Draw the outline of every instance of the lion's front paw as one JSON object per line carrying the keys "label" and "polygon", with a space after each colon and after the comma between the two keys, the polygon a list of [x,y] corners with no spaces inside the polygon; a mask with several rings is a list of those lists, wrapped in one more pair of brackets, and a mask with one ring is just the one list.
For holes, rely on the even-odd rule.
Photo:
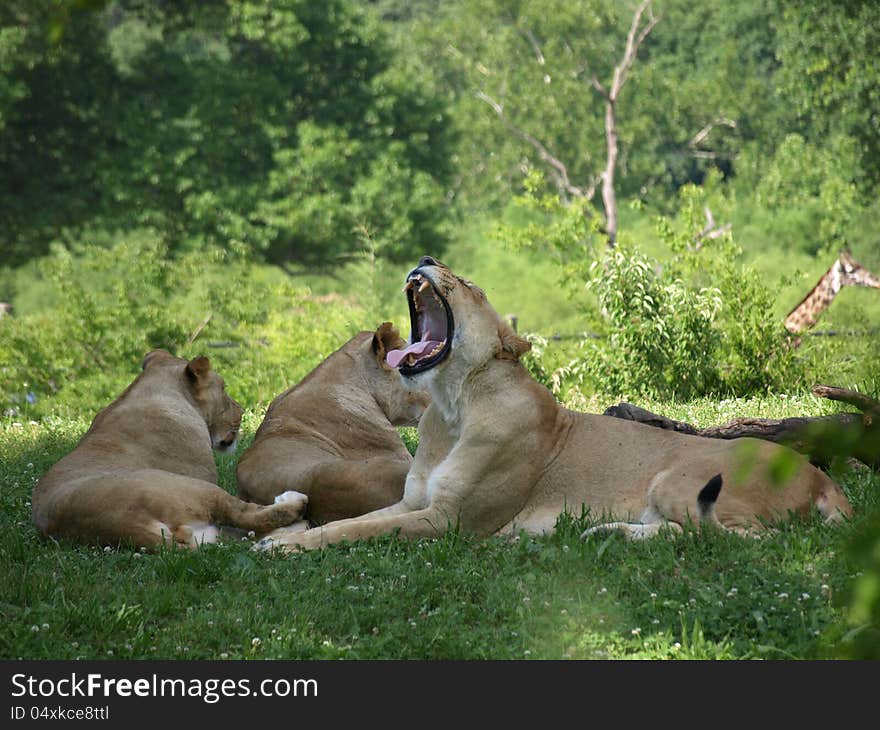
{"label": "lion's front paw", "polygon": [[676,523],[669,521],[659,521],[652,523],[633,523],[617,522],[600,524],[586,530],[581,535],[581,540],[586,540],[593,535],[617,531],[623,534],[628,540],[641,540],[663,535],[673,536],[682,532],[682,527]]}
{"label": "lion's front paw", "polygon": [[276,529],[266,535],[254,544],[254,549],[260,551],[271,551],[277,548],[285,552],[298,552],[304,549],[309,549],[308,541],[302,538],[310,529],[307,521],[302,520],[290,525]]}
{"label": "lion's front paw", "polygon": [[298,546],[290,543],[279,536],[270,535],[265,537],[258,541],[253,545],[253,549],[260,552],[271,552],[277,549],[282,552],[299,552]]}

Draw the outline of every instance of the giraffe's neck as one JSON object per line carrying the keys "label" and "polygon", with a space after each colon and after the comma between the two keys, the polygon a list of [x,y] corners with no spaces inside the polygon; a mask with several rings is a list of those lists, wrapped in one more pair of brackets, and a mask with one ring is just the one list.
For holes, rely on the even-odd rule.
{"label": "giraffe's neck", "polygon": [[858,263],[846,252],[842,252],[839,257],[802,301],[787,315],[784,324],[789,333],[797,334],[815,325],[821,313],[825,311],[842,288],[847,285],[862,286],[880,288],[880,279]]}

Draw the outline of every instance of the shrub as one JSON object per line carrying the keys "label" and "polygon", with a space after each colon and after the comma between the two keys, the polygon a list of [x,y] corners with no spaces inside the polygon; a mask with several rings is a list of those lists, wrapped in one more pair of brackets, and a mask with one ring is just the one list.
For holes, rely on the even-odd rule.
{"label": "shrub", "polygon": [[604,391],[617,394],[634,393],[651,393],[686,397],[719,389],[722,380],[715,356],[722,336],[715,326],[722,306],[721,293],[717,288],[696,288],[688,286],[683,280],[658,271],[655,264],[637,250],[621,246],[591,264],[588,284],[596,293],[605,318],[606,339],[589,342],[586,350],[589,375]]}
{"label": "shrub", "polygon": [[314,297],[308,289],[294,287],[288,277],[267,276],[265,270],[217,251],[196,252],[168,259],[166,245],[151,231],[141,231],[122,240],[56,249],[40,265],[48,290],[49,305],[42,312],[0,320],[0,407],[8,414],[37,417],[62,406],[78,412],[93,412],[115,398],[137,373],[145,353],[160,346],[184,358],[207,353],[229,384],[230,392],[245,403],[265,402],[300,378],[358,329],[376,326],[356,304],[341,297]]}
{"label": "shrub", "polygon": [[670,254],[661,262],[651,259],[636,245],[624,241],[611,250],[601,241],[596,215],[587,203],[565,205],[554,196],[539,196],[540,187],[534,175],[527,181],[527,192],[519,201],[538,218],[519,228],[508,226],[499,231],[513,248],[530,247],[547,251],[558,262],[562,282],[587,287],[595,297],[594,307],[584,315],[602,337],[583,341],[582,351],[566,366],[550,368],[533,361],[529,367],[557,393],[587,384],[607,394],[686,398],[713,393],[744,395],[797,384],[802,376],[782,326],[773,313],[775,288],[767,286],[756,271],[740,262],[741,252],[729,234],[712,239],[700,239],[707,188],[686,185],[680,190],[679,213],[673,218],[659,217],[656,231]]}

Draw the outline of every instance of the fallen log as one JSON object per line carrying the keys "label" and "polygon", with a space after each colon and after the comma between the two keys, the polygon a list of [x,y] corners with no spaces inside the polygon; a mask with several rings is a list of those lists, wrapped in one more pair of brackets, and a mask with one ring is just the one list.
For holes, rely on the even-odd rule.
{"label": "fallen log", "polygon": [[780,419],[740,418],[724,425],[701,428],[660,415],[626,402],[622,402],[607,409],[605,415],[643,423],[655,427],[708,438],[732,439],[744,437],[752,437],[784,444],[809,456],[814,464],[826,466],[836,457],[852,457],[875,469],[880,469],[880,402],[860,393],[831,386],[816,385],[812,392],[818,396],[844,402],[860,409],[861,413],[848,412],[816,417],[792,417]]}

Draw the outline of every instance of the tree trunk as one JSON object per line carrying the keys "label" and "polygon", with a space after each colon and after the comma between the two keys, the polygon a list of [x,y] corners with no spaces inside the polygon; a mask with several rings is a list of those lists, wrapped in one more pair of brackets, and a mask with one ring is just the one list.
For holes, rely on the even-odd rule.
{"label": "tree trunk", "polygon": [[724,425],[701,428],[662,416],[625,402],[607,409],[603,415],[634,421],[655,427],[701,437],[727,439],[752,437],[783,444],[809,456],[812,462],[819,465],[828,465],[834,457],[853,457],[873,468],[880,469],[880,403],[862,394],[843,389],[819,385],[812,390],[817,395],[845,402],[862,409],[863,413],[845,413],[816,417],[796,417],[780,419],[761,419],[741,418]]}
{"label": "tree trunk", "polygon": [[602,196],[606,219],[606,232],[608,239],[608,245],[613,248],[616,244],[617,220],[617,205],[615,189],[615,175],[618,153],[618,135],[615,116],[615,101],[610,98],[606,100],[605,119],[607,152],[606,165],[602,180]]}

